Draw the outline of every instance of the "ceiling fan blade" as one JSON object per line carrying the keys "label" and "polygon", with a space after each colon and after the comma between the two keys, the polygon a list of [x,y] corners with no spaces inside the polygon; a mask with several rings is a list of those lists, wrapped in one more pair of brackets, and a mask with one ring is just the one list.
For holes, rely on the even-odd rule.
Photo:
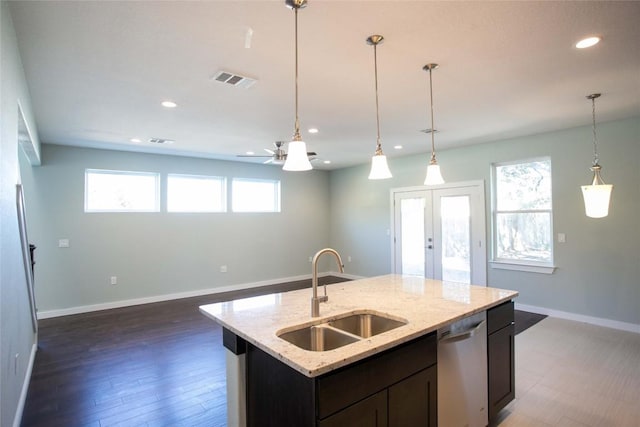
{"label": "ceiling fan blade", "polygon": [[271,158],[263,162],[263,164],[268,164],[273,163],[273,158]]}
{"label": "ceiling fan blade", "polygon": [[272,155],[276,154],[275,153],[274,151],[270,149],[264,148],[264,150]]}
{"label": "ceiling fan blade", "polygon": [[264,155],[238,155],[235,157],[240,157],[257,158],[265,158],[270,157],[272,156]]}
{"label": "ceiling fan blade", "polygon": [[307,152],[307,156],[315,156],[318,154],[315,152]]}

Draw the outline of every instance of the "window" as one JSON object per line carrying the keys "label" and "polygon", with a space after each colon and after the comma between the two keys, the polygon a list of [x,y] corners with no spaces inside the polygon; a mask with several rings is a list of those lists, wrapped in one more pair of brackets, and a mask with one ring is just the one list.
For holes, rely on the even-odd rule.
{"label": "window", "polygon": [[85,212],[159,212],[159,174],[155,173],[118,171],[87,169],[85,173]]}
{"label": "window", "polygon": [[274,180],[242,179],[235,178],[232,181],[232,208],[233,212],[280,212],[280,181]]}
{"label": "window", "polygon": [[[519,162],[494,164],[492,168],[493,187],[493,263],[516,264],[533,267],[516,269],[541,272],[553,272],[545,269],[536,269],[535,267],[552,267],[553,263],[551,171],[551,161],[547,158]],[[511,267],[491,264],[495,268],[513,268]]]}
{"label": "window", "polygon": [[167,212],[226,212],[226,179],[222,177],[202,176],[169,174],[167,178]]}

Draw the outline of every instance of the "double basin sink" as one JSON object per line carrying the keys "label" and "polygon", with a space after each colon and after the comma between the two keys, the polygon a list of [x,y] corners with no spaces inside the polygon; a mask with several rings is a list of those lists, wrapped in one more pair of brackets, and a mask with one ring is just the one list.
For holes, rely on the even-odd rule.
{"label": "double basin sink", "polygon": [[399,319],[380,313],[373,313],[369,311],[359,311],[348,313],[328,320],[324,320],[314,324],[290,328],[276,332],[277,336],[298,347],[310,351],[326,351],[335,349],[391,330],[407,324],[406,320]]}

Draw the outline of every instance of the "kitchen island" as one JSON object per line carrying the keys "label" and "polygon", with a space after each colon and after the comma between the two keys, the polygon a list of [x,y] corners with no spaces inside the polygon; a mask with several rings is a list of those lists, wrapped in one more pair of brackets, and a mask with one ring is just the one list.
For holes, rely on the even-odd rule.
{"label": "kitchen island", "polygon": [[[340,420],[339,406],[388,407],[387,400],[396,393],[388,387],[405,379],[415,380],[414,375],[421,374],[420,381],[431,381],[431,388],[435,390],[436,379],[432,369],[437,360],[435,332],[440,328],[471,315],[483,312],[512,300],[519,294],[513,291],[397,275],[386,275],[327,286],[328,301],[320,305],[320,318],[310,317],[310,289],[268,295],[202,306],[201,312],[221,324],[227,355],[227,370],[229,413],[229,427],[236,425],[286,425],[332,425],[331,418]],[[405,323],[391,330],[326,351],[308,351],[284,340],[279,336],[289,331],[327,322],[343,316],[348,313],[376,314]],[[374,411],[377,418],[391,416]],[[335,393],[350,395],[336,400]],[[411,412],[407,407],[400,412]]]}

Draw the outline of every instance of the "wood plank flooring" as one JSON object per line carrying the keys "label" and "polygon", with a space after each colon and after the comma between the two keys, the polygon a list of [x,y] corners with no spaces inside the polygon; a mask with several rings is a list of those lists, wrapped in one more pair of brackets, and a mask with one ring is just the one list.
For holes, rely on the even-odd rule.
{"label": "wood plank flooring", "polygon": [[[198,312],[199,305],[249,296],[310,287],[310,280],[306,280],[235,292],[170,301],[49,319],[40,320],[39,344],[21,425],[25,427],[126,426],[226,426],[226,403],[225,358],[220,326]],[[320,283],[332,283],[346,280],[336,277],[320,278]]]}

